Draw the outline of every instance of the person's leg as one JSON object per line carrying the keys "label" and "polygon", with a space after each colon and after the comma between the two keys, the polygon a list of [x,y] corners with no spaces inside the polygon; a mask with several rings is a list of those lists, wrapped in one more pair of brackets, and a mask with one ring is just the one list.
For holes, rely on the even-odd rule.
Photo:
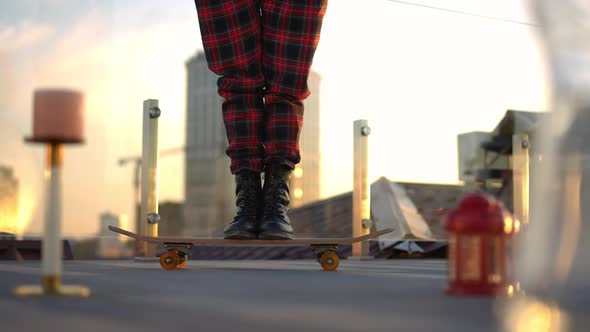
{"label": "person's leg", "polygon": [[261,41],[261,22],[259,0],[195,0],[204,49],[209,68],[220,77],[218,81],[218,92],[223,97],[222,112],[229,145],[225,151],[231,160],[230,172],[236,177],[236,204],[238,208],[237,214],[233,221],[224,231],[225,238],[255,238],[258,224],[257,217],[261,193],[260,175],[263,165],[264,148],[262,139],[264,134],[263,101],[263,94],[265,83],[261,65],[262,48]]}
{"label": "person's leg", "polygon": [[265,154],[264,212],[259,234],[259,238],[292,238],[292,230],[287,214],[289,199],[288,181],[290,173],[300,161],[299,138],[303,122],[304,107],[302,101],[310,94],[307,81],[316,48],[318,44],[321,27],[328,0],[262,0],[262,11],[263,69],[266,82],[265,105],[266,126],[265,131]]}

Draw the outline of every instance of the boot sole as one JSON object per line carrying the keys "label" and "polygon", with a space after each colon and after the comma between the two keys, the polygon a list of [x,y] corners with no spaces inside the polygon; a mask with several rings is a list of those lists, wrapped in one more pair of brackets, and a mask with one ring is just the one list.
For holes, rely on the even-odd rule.
{"label": "boot sole", "polygon": [[261,233],[258,235],[258,239],[265,240],[292,240],[293,236],[293,234],[284,232],[263,232],[265,233]]}

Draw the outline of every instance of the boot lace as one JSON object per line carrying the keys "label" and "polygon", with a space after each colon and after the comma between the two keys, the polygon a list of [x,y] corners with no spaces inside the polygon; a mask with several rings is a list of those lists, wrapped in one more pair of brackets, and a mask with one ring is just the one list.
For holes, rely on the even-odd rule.
{"label": "boot lace", "polygon": [[263,212],[265,216],[272,216],[281,215],[283,211],[287,201],[285,197],[288,190],[284,184],[275,182],[271,180],[269,187],[265,192],[265,202]]}
{"label": "boot lace", "polygon": [[243,215],[256,215],[257,207],[257,194],[255,179],[248,178],[248,179],[243,181],[237,189],[238,194],[238,198],[236,204],[239,209],[239,213]]}

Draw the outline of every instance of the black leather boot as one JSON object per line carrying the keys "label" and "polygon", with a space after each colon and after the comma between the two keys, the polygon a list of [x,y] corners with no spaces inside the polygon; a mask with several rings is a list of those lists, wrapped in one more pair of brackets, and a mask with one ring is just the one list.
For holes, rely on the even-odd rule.
{"label": "black leather boot", "polygon": [[233,220],[224,230],[224,238],[229,239],[256,239],[258,230],[258,218],[262,191],[261,187],[260,174],[256,172],[248,170],[244,170],[235,174],[236,188],[236,199],[237,213]]}
{"label": "black leather boot", "polygon": [[291,171],[288,167],[276,164],[266,166],[264,179],[263,194],[263,214],[259,229],[258,239],[293,239],[293,232],[287,212],[290,201],[289,196],[289,191],[288,182]]}

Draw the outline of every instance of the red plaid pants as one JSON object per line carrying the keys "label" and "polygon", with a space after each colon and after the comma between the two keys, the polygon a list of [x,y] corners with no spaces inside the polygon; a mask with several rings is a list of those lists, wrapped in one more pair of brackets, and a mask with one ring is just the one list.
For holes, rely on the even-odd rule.
{"label": "red plaid pants", "polygon": [[307,81],[314,54],[319,40],[320,31],[328,0],[195,0],[204,49],[209,68],[220,77],[218,81],[218,92],[224,99],[222,110],[229,145],[225,151],[231,160],[231,172],[234,174],[241,170],[246,169],[262,172],[269,163],[277,162],[292,168],[300,162],[299,137],[303,122],[304,107],[302,101],[310,94]]}

